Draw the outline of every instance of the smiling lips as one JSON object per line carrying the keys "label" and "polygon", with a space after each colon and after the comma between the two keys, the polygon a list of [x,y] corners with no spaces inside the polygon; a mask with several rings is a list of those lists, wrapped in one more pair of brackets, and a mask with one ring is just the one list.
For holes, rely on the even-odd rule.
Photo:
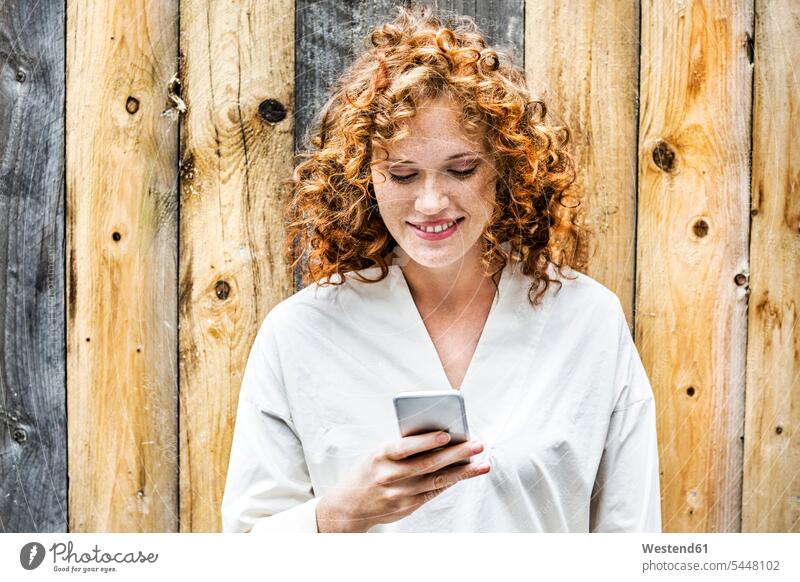
{"label": "smiling lips", "polygon": [[459,225],[463,220],[463,217],[456,219],[449,219],[434,221],[428,221],[417,223],[407,223],[414,231],[417,235],[426,240],[440,240],[451,236],[457,229]]}

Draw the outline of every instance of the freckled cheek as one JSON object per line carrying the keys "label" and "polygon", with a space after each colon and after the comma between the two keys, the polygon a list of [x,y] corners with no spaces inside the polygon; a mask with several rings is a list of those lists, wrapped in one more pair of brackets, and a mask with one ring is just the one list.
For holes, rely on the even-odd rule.
{"label": "freckled cheek", "polygon": [[376,198],[379,212],[386,225],[390,224],[403,222],[408,212],[408,200],[391,192],[387,192],[385,188],[380,191],[376,190]]}
{"label": "freckled cheek", "polygon": [[464,195],[461,200],[464,207],[468,209],[473,216],[486,217],[490,217],[495,201],[494,188],[493,184],[489,190],[487,187],[476,187],[464,193]]}

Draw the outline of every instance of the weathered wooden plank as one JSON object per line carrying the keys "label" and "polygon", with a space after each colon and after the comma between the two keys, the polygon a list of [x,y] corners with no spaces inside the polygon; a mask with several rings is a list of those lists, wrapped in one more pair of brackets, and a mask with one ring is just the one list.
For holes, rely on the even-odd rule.
{"label": "weathered wooden plank", "polygon": [[639,25],[639,2],[567,3],[551,0],[544,2],[528,2],[526,6],[525,29],[526,78],[534,95],[544,100],[554,124],[567,126],[571,132],[571,149],[577,168],[576,182],[583,197],[579,214],[590,233],[588,273],[616,293],[622,302],[628,321],[633,324],[635,202],[636,186]]}
{"label": "weathered wooden plank", "polygon": [[177,124],[172,115],[161,115],[168,105],[168,85],[177,68],[177,1],[117,0],[103,2],[68,0],[67,65],[67,326],[70,531],[176,531],[178,527],[177,500],[177,220]]}
{"label": "weathered wooden plank", "polygon": [[64,5],[60,2],[45,0],[37,4],[22,2],[0,2],[0,532],[64,532],[67,526],[66,415],[64,391],[65,373],[63,305],[64,301],[64,192],[63,183],[64,161]]}
{"label": "weathered wooden plank", "polygon": [[643,3],[641,17],[639,179],[636,298],[636,339],[657,398],[664,531],[730,532],[740,530],[747,292],[746,279],[748,255],[750,118],[752,76],[745,39],[752,31],[753,8],[749,3],[688,1],[679,6],[650,0]]}
{"label": "weathered wooden plank", "polygon": [[293,138],[294,4],[280,0],[242,2],[237,5],[215,0],[181,2],[182,77],[187,109],[182,135],[180,271],[180,295],[181,479],[181,532],[220,531],[220,509],[242,375],[257,329],[271,307],[291,293],[292,284],[283,261],[283,206],[286,200],[280,183],[291,176]]}
{"label": "weathered wooden plank", "polygon": [[749,532],[800,532],[800,325],[800,107],[800,47],[796,41],[800,33],[800,5],[790,0],[767,2],[761,0],[756,3],[753,133],[753,192],[750,253],[750,296],[748,318],[747,378],[742,530]]}

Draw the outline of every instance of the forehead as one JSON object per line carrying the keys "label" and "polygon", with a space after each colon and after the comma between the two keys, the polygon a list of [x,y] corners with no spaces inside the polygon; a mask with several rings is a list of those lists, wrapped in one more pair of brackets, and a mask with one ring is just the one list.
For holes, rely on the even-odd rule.
{"label": "forehead", "polygon": [[[466,150],[484,152],[482,136],[466,130],[461,119],[462,111],[460,105],[446,98],[441,98],[435,101],[426,102],[418,107],[413,117],[404,122],[401,126],[408,132],[404,136],[386,145],[390,158],[402,158],[418,161],[422,157],[428,160],[435,159],[444,159]],[[377,157],[379,148],[374,148],[373,157]]]}

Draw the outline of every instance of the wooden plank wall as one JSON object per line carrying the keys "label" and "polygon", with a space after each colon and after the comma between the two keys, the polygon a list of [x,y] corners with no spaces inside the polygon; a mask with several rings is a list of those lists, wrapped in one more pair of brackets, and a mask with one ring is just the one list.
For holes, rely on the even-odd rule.
{"label": "wooden plank wall", "polygon": [[182,129],[180,271],[180,389],[181,415],[180,496],[181,532],[220,531],[220,509],[242,375],[257,329],[271,307],[293,291],[282,257],[283,240],[282,209],[285,199],[280,181],[291,176],[293,139],[294,3],[278,0],[245,2],[237,6],[212,0],[190,1],[181,4],[181,27],[182,77],[187,113]]}
{"label": "wooden plank wall", "polygon": [[577,177],[584,199],[579,212],[591,234],[589,274],[615,292],[621,300],[629,322],[633,323],[635,201],[636,189],[639,10],[638,2],[575,3],[569,10],[558,0],[527,2],[525,19],[525,69],[529,87],[534,94],[545,101],[551,122],[569,127],[571,132],[571,151],[576,160]]}
{"label": "wooden plank wall", "polygon": [[800,56],[796,39],[800,37],[800,4],[791,0],[768,2],[761,0],[756,3],[753,133],[752,221],[750,243],[750,309],[748,315],[747,374],[742,530],[764,532],[800,532],[800,331],[800,146]]}
{"label": "wooden plank wall", "polygon": [[35,11],[27,2],[0,2],[0,531],[58,532],[67,530],[67,507],[64,328],[63,321],[64,285],[64,145],[64,2],[42,0]]}
{"label": "wooden plank wall", "polygon": [[723,532],[740,530],[744,403],[750,186],[749,167],[752,74],[746,39],[752,36],[753,13],[751,4],[724,0],[712,3],[693,1],[677,6],[651,0],[642,4],[641,25],[638,216],[636,279],[636,341],[656,395],[660,452],[663,530]]}
{"label": "wooden plank wall", "polygon": [[[21,3],[0,4],[0,375],[0,531],[217,531],[241,375],[258,326],[270,308],[297,288],[282,264],[284,180],[334,79],[352,59],[372,25],[391,17],[398,2],[384,0],[344,3],[310,0],[227,3],[219,1],[67,0],[66,25],[63,5],[45,0],[46,11]],[[437,9],[471,15],[493,43],[526,68],[531,88],[546,101],[553,123],[570,126],[585,201],[584,216],[594,236],[588,273],[620,296],[656,394],[662,477],[662,509],[665,531],[800,531],[800,336],[797,326],[800,273],[800,220],[798,118],[800,50],[795,43],[800,16],[793,2],[659,2],[433,1]]]}
{"label": "wooden plank wall", "polygon": [[177,124],[171,116],[161,114],[168,105],[166,95],[171,78],[177,71],[177,1],[113,0],[106,2],[68,0],[66,141],[67,219],[67,387],[69,450],[69,531],[176,531],[178,527],[177,484],[177,325],[176,302],[177,264]]}

